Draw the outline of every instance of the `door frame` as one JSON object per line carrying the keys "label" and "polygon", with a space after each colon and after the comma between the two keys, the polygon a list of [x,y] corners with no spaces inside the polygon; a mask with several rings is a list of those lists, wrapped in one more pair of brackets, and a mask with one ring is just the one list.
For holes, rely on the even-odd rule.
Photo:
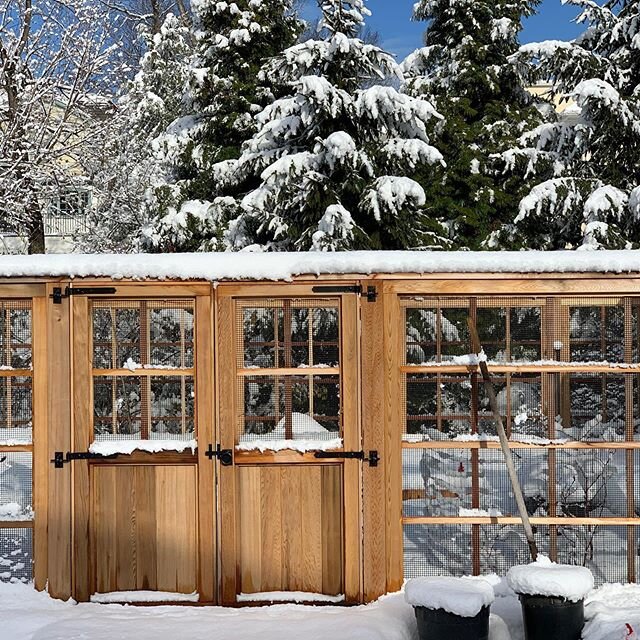
{"label": "door frame", "polygon": [[[245,464],[320,464],[311,453],[303,454],[287,451],[258,454],[254,452],[235,452],[237,418],[240,410],[236,405],[237,362],[236,355],[236,300],[252,298],[258,300],[302,298],[316,299],[329,298],[340,300],[340,345],[341,405],[342,425],[353,425],[350,429],[343,429],[343,451],[362,451],[360,404],[360,347],[359,296],[355,293],[320,293],[313,290],[320,282],[311,284],[220,284],[216,290],[217,302],[216,337],[217,397],[225,399],[218,404],[218,443],[221,449],[231,449],[235,453],[233,466],[218,466],[218,480],[220,580],[220,602],[224,605],[236,605],[239,584],[238,565],[236,467]],[[363,591],[362,559],[363,555],[362,515],[362,460],[337,458],[322,459],[324,463],[341,464],[343,468],[343,573],[345,603],[357,603],[362,601]],[[340,281],[346,287],[357,285],[357,281]]]}
{"label": "door frame", "polygon": [[[206,456],[206,443],[213,441],[215,431],[213,337],[214,333],[213,290],[210,284],[163,283],[150,285],[114,282],[116,293],[94,298],[82,295],[70,297],[70,336],[72,356],[72,430],[71,450],[86,451],[93,440],[92,371],[90,300],[130,300],[190,298],[194,300],[194,330],[195,352],[194,368],[195,402],[194,410],[195,434],[198,444],[196,458],[189,452],[182,454],[171,452],[150,454],[140,452],[118,458],[109,462],[117,465],[164,464],[197,464],[197,530],[198,535],[197,586],[201,602],[216,604],[217,565],[216,560],[215,466]],[[72,596],[78,601],[89,601],[95,584],[93,566],[90,470],[91,464],[104,464],[104,461],[75,460],[71,465],[73,510],[72,523]],[[95,283],[103,286],[106,281],[100,280]]]}

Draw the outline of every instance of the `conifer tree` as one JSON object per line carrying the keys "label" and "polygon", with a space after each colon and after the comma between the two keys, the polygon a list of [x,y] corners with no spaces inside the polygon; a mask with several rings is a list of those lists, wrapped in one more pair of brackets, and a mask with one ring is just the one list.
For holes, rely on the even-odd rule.
{"label": "conifer tree", "polygon": [[254,115],[274,100],[279,88],[268,76],[260,76],[259,72],[265,61],[295,42],[302,26],[292,11],[292,0],[198,0],[192,3],[196,24],[197,50],[192,62],[184,99],[185,104],[183,116],[172,124],[158,143],[167,165],[167,182],[155,190],[155,200],[151,205],[157,218],[148,233],[147,242],[155,249],[176,250],[198,249],[203,239],[215,235],[218,224],[210,206],[221,190],[219,163],[239,158],[241,143],[255,131]]}
{"label": "conifer tree", "polygon": [[228,221],[221,233],[210,225],[211,240],[204,246],[216,248],[271,250],[336,250],[358,248],[393,248],[426,247],[440,244],[441,228],[429,218],[425,209],[426,196],[422,187],[408,176],[419,167],[441,163],[442,155],[430,143],[429,129],[442,118],[427,101],[404,95],[392,87],[372,84],[401,74],[391,55],[374,45],[364,43],[357,36],[368,13],[363,0],[321,0],[323,37],[294,45],[272,59],[262,70],[262,76],[289,87],[289,93],[269,105],[256,118],[257,132],[244,143],[242,155],[237,161],[223,162],[211,168],[221,188],[219,197],[207,205],[209,220]]}
{"label": "conifer tree", "polygon": [[546,123],[523,136],[521,147],[513,153],[527,158],[529,172],[537,178],[537,183],[521,202],[518,215],[503,235],[504,245],[537,249],[590,248],[624,248],[640,244],[640,0],[608,0],[602,4],[589,0],[568,0],[583,9],[578,21],[586,24],[585,32],[573,42],[548,41],[523,46],[517,58],[522,65],[530,68],[533,82],[539,77],[552,81],[554,96],[561,98],[572,98],[576,103],[580,115],[557,123]]}
{"label": "conifer tree", "polygon": [[430,208],[438,218],[448,221],[450,236],[458,246],[478,248],[491,232],[513,217],[523,188],[521,162],[505,173],[503,162],[496,154],[513,146],[522,133],[539,122],[540,117],[517,66],[509,57],[518,50],[517,40],[524,18],[532,15],[539,0],[422,0],[415,5],[414,19],[428,21],[424,47],[411,54],[402,65],[407,78],[405,90],[409,95],[426,97],[445,118],[435,143],[442,152],[447,166],[438,183],[429,178],[423,182]]}

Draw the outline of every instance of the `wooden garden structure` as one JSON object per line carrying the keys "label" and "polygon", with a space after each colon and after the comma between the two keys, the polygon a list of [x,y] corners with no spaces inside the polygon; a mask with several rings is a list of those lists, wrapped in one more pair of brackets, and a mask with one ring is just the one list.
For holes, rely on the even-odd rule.
{"label": "wooden garden structure", "polygon": [[230,605],[273,598],[272,592],[304,592],[347,603],[367,602],[400,587],[405,577],[433,573],[467,574],[502,570],[527,559],[526,543],[498,458],[499,448],[465,329],[468,316],[477,323],[541,551],[560,561],[589,564],[600,581],[637,581],[640,530],[640,259],[634,252],[600,252],[583,257],[565,251],[553,256],[512,254],[354,254],[343,256],[66,256],[0,257],[0,578],[30,580],[56,597],[87,600],[95,593],[135,591],[199,594],[199,602]]}

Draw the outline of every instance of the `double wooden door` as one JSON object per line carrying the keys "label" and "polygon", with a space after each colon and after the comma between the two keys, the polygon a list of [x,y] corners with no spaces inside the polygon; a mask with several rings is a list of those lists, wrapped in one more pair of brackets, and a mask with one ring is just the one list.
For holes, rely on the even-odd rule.
{"label": "double wooden door", "polygon": [[72,297],[73,391],[73,448],[69,463],[73,476],[73,578],[75,598],[86,601],[93,593],[138,591],[141,599],[158,597],[147,592],[167,592],[166,600],[178,598],[174,594],[198,594],[200,601],[233,604],[237,602],[324,596],[324,600],[357,602],[361,596],[361,454],[358,407],[358,356],[357,297],[351,294],[316,295],[310,287],[294,286],[294,296],[273,298],[259,287],[219,287],[215,313],[213,292],[203,285],[175,285],[159,294],[159,289],[121,284],[115,294]]}

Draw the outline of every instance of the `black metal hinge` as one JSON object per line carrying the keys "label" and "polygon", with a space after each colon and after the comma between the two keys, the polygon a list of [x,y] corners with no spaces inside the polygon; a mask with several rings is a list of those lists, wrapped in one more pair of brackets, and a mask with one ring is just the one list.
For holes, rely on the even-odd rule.
{"label": "black metal hinge", "polygon": [[66,454],[61,451],[56,451],[54,454],[54,458],[50,461],[54,466],[54,468],[63,468],[65,464],[75,460],[98,459],[111,459],[116,458],[119,454],[103,455],[98,453],[84,452],[67,452]]}
{"label": "black metal hinge", "polygon": [[377,288],[374,286],[367,286],[366,292],[361,285],[349,285],[345,286],[331,285],[320,285],[311,287],[312,288],[313,293],[326,294],[351,293],[363,296],[365,296],[368,302],[376,302],[378,295]]}
{"label": "black metal hinge", "polygon": [[314,457],[319,459],[336,458],[359,459],[365,461],[372,467],[377,467],[380,459],[377,450],[370,450],[367,458],[364,451],[316,451]]}
{"label": "black metal hinge", "polygon": [[74,295],[112,295],[116,293],[116,288],[112,287],[74,287],[74,288],[67,286],[63,291],[61,287],[57,287],[53,288],[53,292],[50,296],[53,300],[53,304],[61,304],[63,298],[67,298]]}
{"label": "black metal hinge", "polygon": [[221,449],[219,444],[217,444],[215,451],[210,443],[205,454],[211,461],[215,458],[219,459],[221,464],[224,466],[231,466],[233,463],[233,451],[230,449]]}

